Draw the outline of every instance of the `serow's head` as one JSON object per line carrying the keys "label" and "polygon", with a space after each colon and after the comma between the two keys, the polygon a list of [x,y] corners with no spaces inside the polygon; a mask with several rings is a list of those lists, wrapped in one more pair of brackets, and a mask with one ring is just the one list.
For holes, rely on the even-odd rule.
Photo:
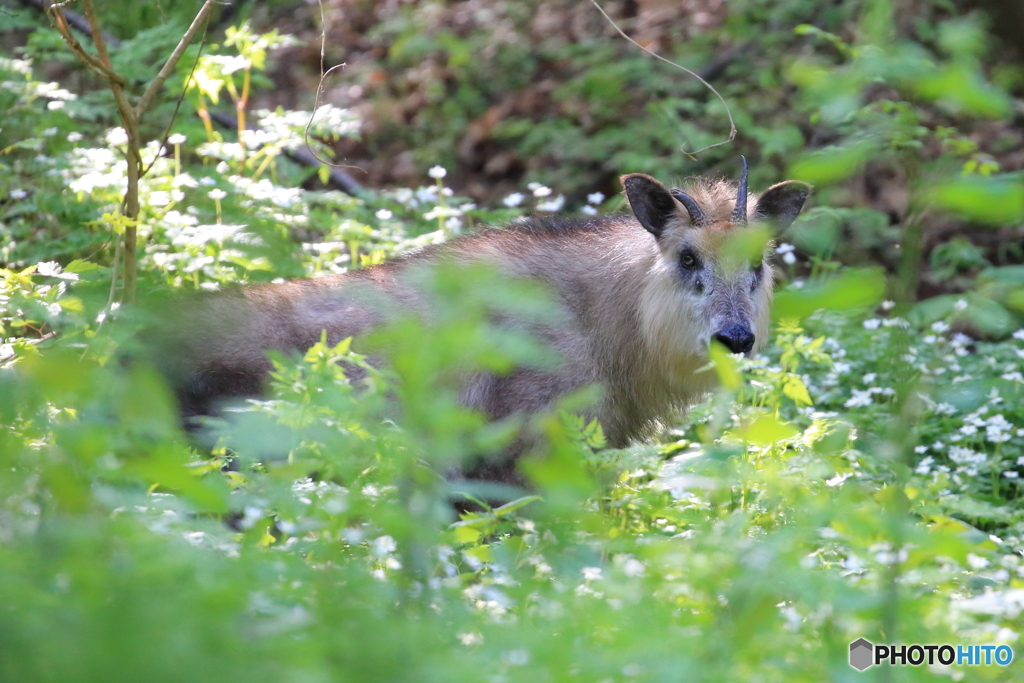
{"label": "serow's head", "polygon": [[767,260],[771,245],[771,230],[780,231],[789,226],[800,212],[812,187],[799,181],[787,181],[774,185],[760,195],[747,193],[747,166],[744,158],[740,182],[697,180],[684,189],[670,189],[645,174],[624,175],[621,180],[635,218],[656,240],[662,257],[648,275],[640,312],[644,334],[661,352],[701,356],[714,339],[733,353],[749,354],[767,343],[773,282],[772,270]]}

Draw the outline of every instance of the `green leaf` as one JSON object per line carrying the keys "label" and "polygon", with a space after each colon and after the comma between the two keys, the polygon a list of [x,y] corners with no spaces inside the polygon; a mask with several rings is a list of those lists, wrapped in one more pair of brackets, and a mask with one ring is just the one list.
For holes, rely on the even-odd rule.
{"label": "green leaf", "polygon": [[102,269],[102,267],[94,263],[79,259],[71,261],[64,269],[64,272],[73,273],[82,273]]}
{"label": "green leaf", "polygon": [[715,371],[718,376],[720,384],[727,389],[731,391],[738,391],[742,384],[742,378],[734,358],[724,346],[716,341],[712,343],[709,349],[709,356],[714,366]]}
{"label": "green leaf", "polygon": [[855,174],[876,151],[876,145],[872,142],[865,140],[847,146],[831,147],[804,155],[791,166],[789,173],[790,177],[816,185],[834,184]]}
{"label": "green leaf", "polygon": [[800,289],[787,288],[777,296],[772,317],[777,320],[791,318],[802,319],[821,309],[846,310],[873,306],[881,300],[885,289],[885,274],[879,270],[873,269],[847,269],[837,277],[819,282],[813,282]]}
{"label": "green leaf", "polygon": [[972,115],[990,118],[999,118],[1009,115],[1012,109],[1012,100],[1004,93],[987,83],[977,69],[962,63],[957,63],[945,67],[929,75],[919,75],[912,83],[917,92],[924,97],[951,105],[956,109]]}
{"label": "green leaf", "polygon": [[538,495],[532,495],[519,498],[492,510],[497,517],[507,515],[528,505],[537,501],[542,500],[542,497]]}
{"label": "green leaf", "polygon": [[453,529],[453,533],[457,542],[460,543],[473,543],[477,542],[481,535],[480,531],[470,526],[458,526]]}
{"label": "green leaf", "polygon": [[927,196],[937,207],[973,221],[986,225],[1001,226],[1018,223],[1024,219],[1024,184],[1018,179],[1012,179],[1005,176],[970,176],[942,183],[930,191]]}
{"label": "green leaf", "polygon": [[783,386],[783,393],[798,405],[811,406],[813,402],[805,385],[801,378],[794,375],[788,375],[785,380]]}
{"label": "green leaf", "polygon": [[[744,440],[759,446],[770,446],[785,440],[790,439],[799,434],[798,430],[787,422],[769,414],[762,414],[744,426],[739,433]],[[804,391],[806,395],[806,387]]]}

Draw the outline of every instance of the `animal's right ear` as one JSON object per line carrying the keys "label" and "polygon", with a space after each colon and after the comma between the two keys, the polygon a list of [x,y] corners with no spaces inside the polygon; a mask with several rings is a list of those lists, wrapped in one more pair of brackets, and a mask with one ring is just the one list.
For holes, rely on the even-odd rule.
{"label": "animal's right ear", "polygon": [[633,213],[642,226],[656,237],[660,237],[670,219],[677,215],[678,205],[667,188],[655,179],[643,174],[628,174],[620,178]]}

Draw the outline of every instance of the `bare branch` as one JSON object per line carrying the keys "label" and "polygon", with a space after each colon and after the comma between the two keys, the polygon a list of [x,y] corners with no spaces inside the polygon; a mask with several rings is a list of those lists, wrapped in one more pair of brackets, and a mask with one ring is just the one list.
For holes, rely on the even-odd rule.
{"label": "bare branch", "polygon": [[106,48],[105,41],[93,8],[92,0],[83,0],[84,12],[89,23],[91,35],[98,54],[99,60],[109,69],[113,72],[113,66]]}
{"label": "bare branch", "polygon": [[[65,8],[63,12],[65,18],[72,28],[84,34],[92,34],[88,21],[83,17],[77,13]],[[33,8],[39,11],[46,12],[47,6],[46,0],[19,0],[22,5]],[[120,46],[120,41],[114,36],[107,33],[103,33],[103,39],[108,46],[115,49]],[[53,5],[63,7],[68,3],[56,3]]]}
{"label": "bare branch", "polygon": [[141,118],[148,108],[164,83],[173,71],[178,61],[192,41],[209,14],[215,3],[215,0],[206,0],[190,26],[173,52],[159,72],[156,78],[152,81],[135,108],[135,113],[137,117]]}
{"label": "bare branch", "polygon": [[71,32],[70,27],[61,7],[54,4],[48,4],[44,8],[53,25],[75,55],[96,73],[114,83],[124,85],[125,81],[122,77],[94,56],[88,53]]}

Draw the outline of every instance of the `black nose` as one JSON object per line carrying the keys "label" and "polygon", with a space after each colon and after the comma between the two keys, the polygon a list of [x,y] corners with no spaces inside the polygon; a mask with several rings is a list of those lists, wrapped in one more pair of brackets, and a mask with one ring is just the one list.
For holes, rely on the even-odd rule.
{"label": "black nose", "polygon": [[738,325],[734,325],[719,332],[714,335],[714,339],[721,343],[733,353],[747,353],[753,348],[755,337],[753,333],[748,328]]}

